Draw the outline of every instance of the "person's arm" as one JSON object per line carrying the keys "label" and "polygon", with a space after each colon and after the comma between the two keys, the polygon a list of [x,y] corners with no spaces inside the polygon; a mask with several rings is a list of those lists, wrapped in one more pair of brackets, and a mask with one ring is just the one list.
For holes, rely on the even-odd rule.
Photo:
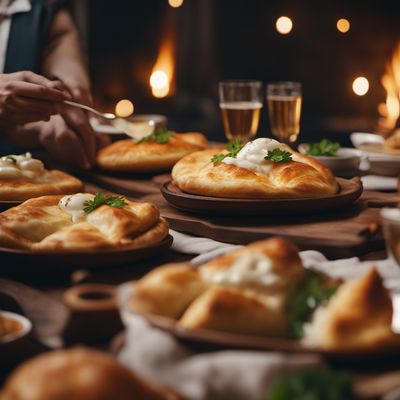
{"label": "person's arm", "polygon": [[44,52],[42,64],[42,73],[46,76],[62,80],[68,87],[71,91],[73,96],[78,99],[86,102],[91,101],[90,90],[90,82],[87,69],[87,61],[83,52],[78,32],[70,14],[67,9],[61,9],[54,17],[49,29],[48,36],[48,43]]}

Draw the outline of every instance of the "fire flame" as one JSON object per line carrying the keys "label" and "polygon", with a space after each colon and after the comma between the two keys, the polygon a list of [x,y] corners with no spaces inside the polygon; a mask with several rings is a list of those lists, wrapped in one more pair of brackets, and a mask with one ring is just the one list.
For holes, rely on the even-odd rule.
{"label": "fire flame", "polygon": [[173,81],[175,66],[174,57],[175,51],[174,42],[171,34],[168,34],[163,41],[160,48],[158,56],[150,77],[150,84],[153,96],[157,98],[162,98],[170,95],[173,89]]}
{"label": "fire flame", "polygon": [[386,91],[386,99],[385,103],[380,103],[378,107],[379,114],[384,118],[383,125],[388,129],[395,129],[400,115],[400,43],[399,43],[393,53],[392,60],[386,65],[386,72],[382,77],[381,82]]}

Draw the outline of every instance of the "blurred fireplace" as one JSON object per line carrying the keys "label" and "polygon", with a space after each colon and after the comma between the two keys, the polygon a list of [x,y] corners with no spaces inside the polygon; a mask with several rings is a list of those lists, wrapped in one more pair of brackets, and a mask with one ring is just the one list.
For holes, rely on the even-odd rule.
{"label": "blurred fireplace", "polygon": [[[400,38],[400,3],[387,0],[376,2],[372,0],[323,2],[319,0],[270,2],[263,0],[185,0],[180,8],[171,8],[166,0],[131,1],[127,0],[89,0],[87,4],[87,25],[90,64],[96,103],[103,110],[112,110],[118,100],[126,98],[133,102],[137,113],[157,112],[167,114],[171,127],[184,130],[199,129],[214,137],[223,138],[218,108],[217,80],[240,78],[259,79],[265,82],[280,80],[297,80],[303,82],[304,102],[302,120],[302,136],[311,136],[349,132],[355,130],[371,130],[376,128],[379,120],[378,105],[385,102],[386,92],[381,81],[396,44]],[[167,37],[173,38],[173,76],[168,78],[169,92],[165,98],[154,97],[149,80],[160,54]],[[275,28],[275,20],[282,15],[291,16],[294,26],[289,35],[280,35]],[[352,83],[357,76],[365,76],[369,81],[369,92],[363,96],[357,96],[352,89]],[[336,29],[336,21],[343,16],[351,22],[350,32],[343,34]],[[267,112],[264,108],[260,131],[269,134]],[[158,75],[161,86],[166,76]]]}

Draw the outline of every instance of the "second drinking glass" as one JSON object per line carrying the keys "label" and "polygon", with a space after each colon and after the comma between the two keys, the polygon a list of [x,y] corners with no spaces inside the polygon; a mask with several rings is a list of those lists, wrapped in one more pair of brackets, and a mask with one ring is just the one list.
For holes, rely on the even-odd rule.
{"label": "second drinking glass", "polygon": [[300,122],[302,99],[302,90],[300,82],[275,82],[267,85],[267,99],[270,123],[272,134],[280,141],[287,144],[292,144],[297,140],[300,130]]}
{"label": "second drinking glass", "polygon": [[225,133],[228,140],[239,138],[245,142],[249,141],[256,136],[259,124],[260,116],[260,112],[263,105],[262,83],[259,81],[223,81],[219,83],[219,94],[220,106]]}

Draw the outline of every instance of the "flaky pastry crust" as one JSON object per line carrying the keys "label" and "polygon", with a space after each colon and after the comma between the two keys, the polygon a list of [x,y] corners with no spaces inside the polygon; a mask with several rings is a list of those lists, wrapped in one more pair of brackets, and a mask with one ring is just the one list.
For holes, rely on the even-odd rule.
{"label": "flaky pastry crust", "polygon": [[130,172],[154,172],[170,170],[176,162],[185,156],[195,151],[207,148],[208,142],[206,138],[203,134],[194,132],[188,133],[174,133],[168,143],[162,144],[153,141],[140,143],[136,144],[132,139],[119,140],[105,147],[98,152],[96,160],[98,166],[104,170]]}
{"label": "flaky pastry crust", "polygon": [[7,380],[0,394],[2,400],[127,400],[137,399],[148,400],[177,400],[183,398],[171,390],[146,381],[138,377],[125,367],[106,354],[89,348],[76,347],[71,349],[66,349],[47,352],[27,361],[17,368]]}
{"label": "flaky pastry crust", "polygon": [[44,196],[28,200],[20,205],[0,213],[0,247],[55,252],[85,250],[117,249],[130,248],[158,243],[168,235],[168,225],[165,220],[160,217],[157,207],[152,204],[148,203],[125,200],[128,204],[122,208],[117,208],[106,205],[102,205],[87,215],[84,221],[73,223],[70,215],[63,211],[58,204],[63,195],[55,195],[51,196]]}
{"label": "flaky pastry crust", "polygon": [[177,162],[172,171],[173,180],[182,191],[192,194],[215,197],[238,198],[279,199],[309,198],[327,196],[336,194],[338,190],[338,185],[330,170],[314,159],[290,150],[299,161],[292,161],[285,163],[273,163],[271,170],[267,173],[258,172],[222,162],[214,166],[210,159],[216,152],[215,148],[210,150],[199,151],[189,155]]}
{"label": "flaky pastry crust", "polygon": [[26,178],[21,178],[14,180],[0,180],[0,201],[23,201],[28,199],[45,195],[60,194],[72,194],[83,190],[83,183],[78,179],[64,172],[57,170],[52,170],[50,171],[46,171],[44,178],[38,181],[32,181]]}

